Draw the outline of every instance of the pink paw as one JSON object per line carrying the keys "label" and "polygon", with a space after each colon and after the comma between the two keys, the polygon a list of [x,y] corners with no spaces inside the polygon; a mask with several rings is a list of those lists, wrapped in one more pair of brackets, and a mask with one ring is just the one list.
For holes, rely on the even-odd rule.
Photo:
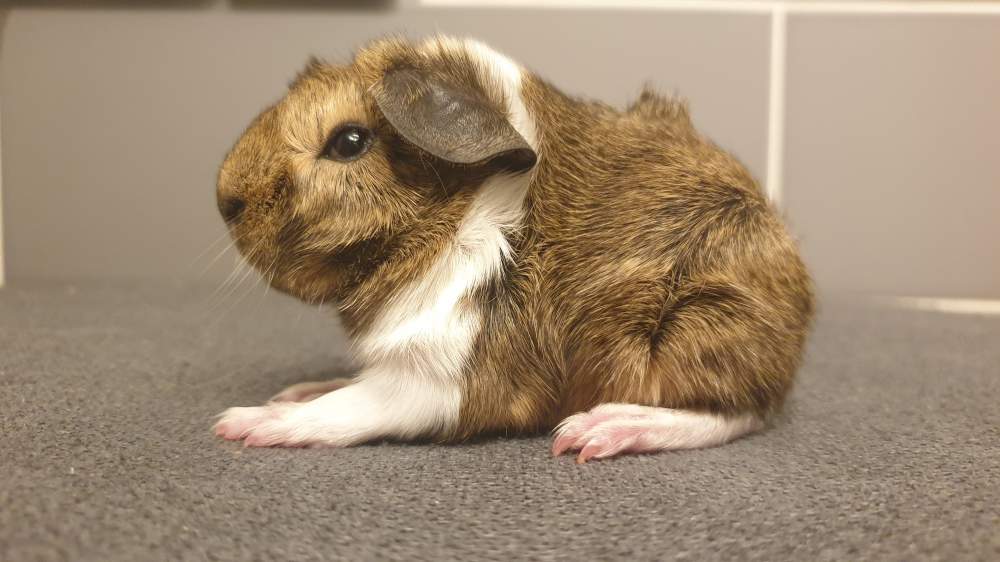
{"label": "pink paw", "polygon": [[262,407],[236,407],[227,409],[219,417],[219,421],[215,424],[214,429],[216,435],[228,440],[238,440],[243,438],[256,426],[269,417],[276,415],[267,406]]}
{"label": "pink paw", "polygon": [[304,447],[311,444],[289,428],[276,421],[266,421],[261,424],[253,428],[249,434],[244,438],[244,445],[248,447]]}
{"label": "pink paw", "polygon": [[326,381],[304,382],[289,386],[271,398],[270,402],[306,402],[314,399],[320,396],[347,386],[353,382],[350,378],[337,378]]}
{"label": "pink paw", "polygon": [[238,407],[230,408],[223,412],[214,427],[216,435],[228,440],[243,440],[246,446],[272,446],[276,445],[297,446],[288,439],[283,439],[279,429],[282,425],[282,418],[287,409],[283,404],[270,403],[264,406],[256,407]]}
{"label": "pink paw", "polygon": [[592,458],[606,458],[627,451],[628,447],[636,441],[643,428],[612,428],[608,422],[612,422],[617,425],[624,421],[641,419],[648,414],[646,407],[624,404],[604,404],[586,412],[576,414],[565,419],[556,429],[552,450],[553,456],[559,456],[569,450],[580,450],[576,461],[581,464]]}
{"label": "pink paw", "polygon": [[593,458],[602,459],[626,453],[641,453],[717,446],[763,427],[761,420],[752,414],[729,416],[713,413],[612,403],[601,405],[587,412],[570,416],[556,428],[552,454],[558,456],[569,450],[580,450],[576,462],[584,463]]}

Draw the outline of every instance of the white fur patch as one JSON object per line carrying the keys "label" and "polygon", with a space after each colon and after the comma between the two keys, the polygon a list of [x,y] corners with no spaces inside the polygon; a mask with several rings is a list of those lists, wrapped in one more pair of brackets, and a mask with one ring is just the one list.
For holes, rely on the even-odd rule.
{"label": "white fur patch", "polygon": [[231,408],[223,412],[215,428],[217,434],[227,439],[243,439],[246,446],[350,446],[383,437],[413,438],[446,428],[456,413],[440,405],[459,404],[459,387],[442,381],[414,378],[390,364],[368,370],[359,381],[306,402],[273,402],[257,407]]}
{"label": "white fur patch", "polygon": [[356,383],[296,406],[283,420],[292,441],[339,446],[347,446],[385,437],[410,439],[448,428],[457,417],[460,400],[460,388],[448,381],[420,377],[399,368],[404,366],[389,363],[364,371]]}
{"label": "white fur patch", "polygon": [[461,374],[481,326],[481,312],[465,298],[469,293],[500,273],[505,260],[510,258],[510,246],[505,235],[519,226],[523,211],[523,201],[529,180],[528,175],[512,176],[503,175],[489,179],[480,188],[458,230],[456,236],[422,277],[395,296],[366,335],[357,344],[360,357],[370,367],[362,372],[361,378],[382,377],[408,380],[415,386],[426,385],[440,394],[428,394],[423,410],[415,411],[408,423],[416,430],[441,426],[450,427],[457,422],[460,404]]}

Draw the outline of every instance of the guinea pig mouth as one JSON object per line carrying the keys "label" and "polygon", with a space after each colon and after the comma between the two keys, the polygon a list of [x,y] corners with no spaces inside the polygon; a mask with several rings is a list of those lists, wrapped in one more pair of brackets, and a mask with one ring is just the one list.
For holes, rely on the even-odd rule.
{"label": "guinea pig mouth", "polygon": [[393,248],[390,240],[382,237],[373,237],[350,243],[329,253],[326,258],[326,264],[331,268],[340,271],[347,271],[353,274],[352,276],[360,280],[366,278],[382,263],[391,255]]}
{"label": "guinea pig mouth", "polygon": [[347,297],[351,292],[372,275],[375,271],[391,255],[393,246],[386,238],[372,237],[347,244],[334,249],[321,252],[302,250],[302,244],[296,244],[290,239],[278,240],[266,250],[254,248],[253,243],[247,244],[247,251],[241,248],[245,260],[254,267],[267,283],[275,289],[311,304],[334,302]]}

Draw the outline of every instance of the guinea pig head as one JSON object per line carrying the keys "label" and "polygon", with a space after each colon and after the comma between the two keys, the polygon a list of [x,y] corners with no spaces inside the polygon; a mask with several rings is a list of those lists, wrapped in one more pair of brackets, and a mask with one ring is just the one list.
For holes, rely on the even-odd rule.
{"label": "guinea pig head", "polygon": [[400,40],[380,40],[359,52],[351,65],[337,66],[313,59],[290,86],[287,96],[255,118],[221,165],[217,186],[217,205],[241,254],[275,287],[309,302],[338,301],[392,260],[406,259],[398,250],[402,240],[419,240],[422,229],[440,228],[453,202],[467,196],[492,174],[524,172],[535,164],[536,153],[509,121],[504,92],[487,75],[462,43],[439,38],[416,45]]}

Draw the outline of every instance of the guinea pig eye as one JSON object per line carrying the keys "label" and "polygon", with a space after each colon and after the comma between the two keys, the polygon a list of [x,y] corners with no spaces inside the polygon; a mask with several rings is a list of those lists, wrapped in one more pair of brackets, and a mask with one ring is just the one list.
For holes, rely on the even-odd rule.
{"label": "guinea pig eye", "polygon": [[367,152],[370,147],[373,135],[370,130],[360,125],[348,124],[337,128],[331,135],[324,148],[323,156],[330,159],[342,161],[349,161],[357,159]]}

